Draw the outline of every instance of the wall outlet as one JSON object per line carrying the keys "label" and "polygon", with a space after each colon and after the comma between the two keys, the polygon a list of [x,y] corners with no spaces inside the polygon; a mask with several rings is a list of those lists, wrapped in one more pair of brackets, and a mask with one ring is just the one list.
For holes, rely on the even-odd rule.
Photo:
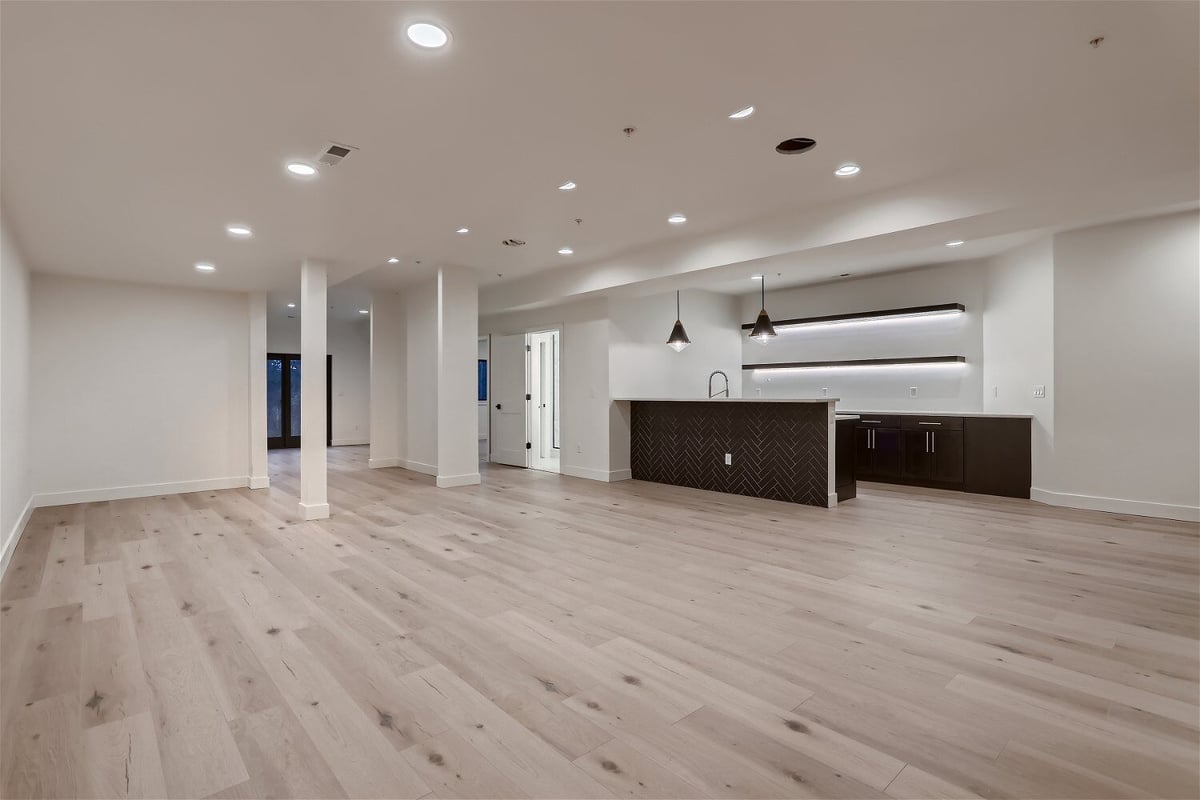
{"label": "wall outlet", "polygon": [[918,398],[918,387],[913,386],[909,388],[909,398]]}
{"label": "wall outlet", "polygon": [[1036,398],[1046,398],[1046,385],[1035,385],[1033,388],[1033,396]]}
{"label": "wall outlet", "polygon": [[724,462],[727,466],[732,464],[732,458],[731,453],[726,453],[724,457]]}
{"label": "wall outlet", "polygon": [[762,388],[760,387],[756,387],[755,390],[756,396],[761,397],[762,395]]}
{"label": "wall outlet", "polygon": [[827,387],[823,387],[821,391],[822,391],[822,396],[823,396],[827,397],[829,391]]}

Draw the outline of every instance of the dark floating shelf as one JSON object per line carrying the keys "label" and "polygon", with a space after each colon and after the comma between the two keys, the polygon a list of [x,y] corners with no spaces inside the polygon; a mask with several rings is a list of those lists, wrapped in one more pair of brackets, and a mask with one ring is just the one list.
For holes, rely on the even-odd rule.
{"label": "dark floating shelf", "polygon": [[[811,324],[862,321],[903,317],[912,317],[931,316],[965,312],[965,306],[959,302],[942,304],[831,315],[814,317],[788,319],[774,321],[774,327],[792,327]],[[753,329],[753,323],[741,325],[744,330]]]}
{"label": "dark floating shelf", "polygon": [[927,357],[887,358],[823,361],[791,362],[784,362],[757,364],[743,364],[742,369],[748,370],[800,369],[809,368],[846,367],[899,366],[930,364],[943,364],[966,363],[966,356],[929,356]]}

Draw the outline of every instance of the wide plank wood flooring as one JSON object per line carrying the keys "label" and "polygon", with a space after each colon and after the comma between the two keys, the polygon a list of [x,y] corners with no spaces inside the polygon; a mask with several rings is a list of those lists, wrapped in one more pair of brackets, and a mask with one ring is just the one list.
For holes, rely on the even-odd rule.
{"label": "wide plank wood flooring", "polygon": [[439,491],[427,477],[397,469],[367,470],[365,448],[330,449],[331,520],[305,523],[296,517],[297,452],[274,452],[270,491],[228,490],[37,510],[0,585],[0,794],[4,797],[541,797],[1101,798],[1198,796],[1198,526],[958,494],[864,486],[858,499],[829,510],[636,482],[605,484],[505,468],[488,469],[483,486]]}

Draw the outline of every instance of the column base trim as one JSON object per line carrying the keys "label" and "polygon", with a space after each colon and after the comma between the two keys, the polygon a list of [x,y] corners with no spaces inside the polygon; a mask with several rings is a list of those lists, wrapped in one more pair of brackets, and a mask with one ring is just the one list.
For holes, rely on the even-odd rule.
{"label": "column base trim", "polygon": [[312,520],[325,519],[330,517],[330,507],[328,503],[310,504],[298,503],[299,512],[303,519],[308,520]]}
{"label": "column base trim", "polygon": [[270,482],[269,476],[250,476],[248,485],[250,489],[262,489],[269,488]]}
{"label": "column base trim", "polygon": [[410,460],[406,460],[402,462],[403,468],[423,474],[436,477],[438,472],[436,465],[428,464],[422,462]]}
{"label": "column base trim", "polygon": [[472,485],[477,485],[481,483],[481,475],[477,472],[474,473],[446,476],[438,476],[436,479],[436,484],[438,488],[451,488]]}
{"label": "column base trim", "polygon": [[1190,522],[1200,522],[1200,507],[1076,494],[1055,492],[1037,488],[1030,488],[1030,499],[1042,503],[1055,506],[1130,515],[1169,519]]}
{"label": "column base trim", "polygon": [[383,457],[379,458],[368,458],[368,467],[372,469],[402,467],[405,463],[403,459],[399,457]]}

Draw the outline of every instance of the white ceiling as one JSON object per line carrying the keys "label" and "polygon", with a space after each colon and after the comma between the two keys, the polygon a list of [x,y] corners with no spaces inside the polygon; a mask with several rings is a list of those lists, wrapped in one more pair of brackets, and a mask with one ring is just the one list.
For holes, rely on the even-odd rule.
{"label": "white ceiling", "polygon": [[[1196,201],[1199,142],[1197,131],[1198,5],[1172,2],[414,3],[6,2],[0,4],[0,164],[5,215],[35,269],[153,283],[289,291],[304,256],[328,259],[336,282],[372,270],[354,285],[402,286],[408,276],[441,263],[474,267],[486,286],[480,308],[497,310],[686,275],[716,283],[755,269],[747,260],[808,258],[833,275],[837,261],[909,264],[944,238],[988,239]],[[282,170],[288,157],[314,157],[331,140],[362,148],[315,180],[297,181]],[[403,25],[413,19],[435,19],[451,30],[452,43],[442,51],[421,51],[403,39]],[[791,157],[774,153],[776,142],[798,134],[819,140],[813,152]],[[232,220],[253,226],[253,240],[233,241],[222,230]],[[839,180],[832,170],[846,159],[863,164],[861,176]],[[735,123],[725,115],[752,102],[758,113]],[[191,269],[196,260],[213,261],[219,272],[203,277]],[[676,210],[689,216],[685,227],[665,223]],[[527,240],[524,249],[500,246],[509,236]],[[555,188],[567,178],[580,184],[571,194]]]}

